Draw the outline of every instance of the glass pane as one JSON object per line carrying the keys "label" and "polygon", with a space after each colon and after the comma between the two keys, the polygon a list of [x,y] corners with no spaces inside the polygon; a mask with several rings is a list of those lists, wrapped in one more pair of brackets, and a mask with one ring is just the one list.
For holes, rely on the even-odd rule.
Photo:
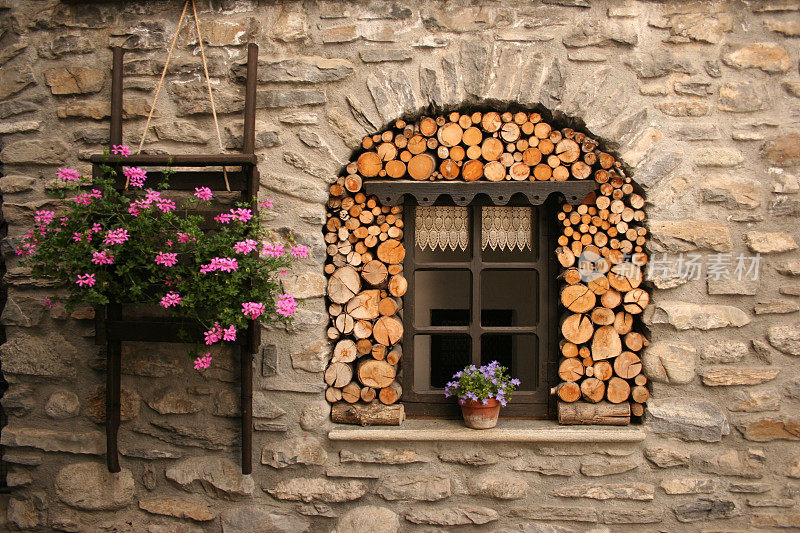
{"label": "glass pane", "polygon": [[415,259],[417,263],[432,262],[470,262],[472,253],[471,240],[470,208],[466,207],[454,206],[418,206],[415,212]]}
{"label": "glass pane", "polygon": [[538,273],[534,270],[484,270],[481,275],[481,321],[483,326],[493,327],[518,326],[534,326],[538,321],[539,298],[538,283]]}
{"label": "glass pane", "polygon": [[484,334],[481,338],[481,364],[484,365],[496,360],[503,366],[509,369],[511,376],[518,379],[522,382],[518,390],[523,390],[527,391],[536,390],[538,381],[539,362],[538,349],[539,344],[538,337],[533,334]]}
{"label": "glass pane", "polygon": [[414,341],[414,352],[415,388],[419,390],[442,389],[455,373],[469,365],[471,361],[471,340],[468,334],[456,334],[440,335],[416,335]]}
{"label": "glass pane", "polygon": [[531,207],[505,206],[487,206],[482,208],[481,215],[481,238],[482,258],[483,262],[533,262],[537,260],[537,239],[536,210]]}
{"label": "glass pane", "polygon": [[[427,271],[423,270],[414,272],[414,305],[415,323],[418,327],[439,325],[441,326],[468,325],[471,293],[471,275],[469,271],[463,270],[445,270]],[[454,317],[453,311],[463,313]]]}

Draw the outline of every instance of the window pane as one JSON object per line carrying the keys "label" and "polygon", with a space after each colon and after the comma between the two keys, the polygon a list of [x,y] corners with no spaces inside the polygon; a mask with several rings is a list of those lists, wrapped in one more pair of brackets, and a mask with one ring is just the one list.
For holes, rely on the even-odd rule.
{"label": "window pane", "polygon": [[538,273],[533,270],[484,270],[481,275],[481,317],[482,325],[491,327],[516,326],[534,326],[538,321]]}
{"label": "window pane", "polygon": [[415,259],[417,263],[432,262],[470,262],[472,253],[471,240],[470,209],[466,207],[454,206],[418,206],[415,213]]}
{"label": "window pane", "polygon": [[481,338],[481,364],[484,365],[496,360],[503,366],[509,369],[511,376],[518,379],[522,382],[518,390],[523,390],[527,391],[536,390],[538,381],[539,362],[538,351],[538,339],[536,335],[530,334],[484,334]]}
{"label": "window pane", "polygon": [[536,211],[530,207],[504,206],[487,206],[482,208],[481,215],[481,238],[482,258],[484,262],[532,262],[537,260],[537,230],[535,217]]}
{"label": "window pane", "polygon": [[416,335],[414,341],[414,370],[415,390],[442,389],[455,373],[469,365],[471,361],[471,341],[469,335],[463,334],[456,334],[440,335]]}
{"label": "window pane", "polygon": [[[447,270],[427,271],[423,270],[414,272],[414,310],[416,326],[443,326],[468,325],[471,293],[471,275],[469,271],[463,270]],[[457,316],[452,313],[456,311],[462,314]]]}

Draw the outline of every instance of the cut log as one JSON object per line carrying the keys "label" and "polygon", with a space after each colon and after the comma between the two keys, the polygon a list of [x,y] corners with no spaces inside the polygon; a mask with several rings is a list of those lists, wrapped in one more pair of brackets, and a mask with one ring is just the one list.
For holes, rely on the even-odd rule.
{"label": "cut log", "polygon": [[349,300],[346,306],[346,312],[355,320],[372,320],[379,317],[378,305],[380,300],[380,291],[377,289],[370,289],[359,293]]}
{"label": "cut log", "polygon": [[483,162],[476,159],[475,160],[471,160],[464,164],[462,170],[462,175],[465,181],[475,181],[479,179],[483,176],[484,167]]}
{"label": "cut log", "polygon": [[595,295],[601,296],[607,292],[610,288],[610,284],[608,278],[604,275],[596,274],[589,276],[589,281],[587,282],[587,286]]}
{"label": "cut log", "polygon": [[621,335],[625,335],[631,331],[633,326],[633,316],[627,312],[621,311],[616,314],[615,320],[613,326],[616,331]]}
{"label": "cut log", "polygon": [[561,331],[564,338],[569,341],[579,345],[589,341],[592,337],[594,330],[591,320],[588,316],[581,314],[572,314],[563,321],[561,327]]}
{"label": "cut log", "polygon": [[562,266],[566,268],[571,267],[575,264],[576,259],[574,254],[571,249],[564,246],[562,246],[556,249],[556,257],[558,261]]}
{"label": "cut log", "polygon": [[335,271],[329,278],[327,286],[327,294],[329,299],[333,302],[339,304],[345,304],[359,292],[361,288],[361,280],[359,274],[356,269],[350,266],[343,266]]}
{"label": "cut log", "polygon": [[353,331],[355,324],[354,320],[349,314],[343,313],[336,317],[334,324],[337,330],[341,333],[347,335]]}
{"label": "cut log", "polygon": [[562,288],[560,297],[562,305],[571,311],[577,313],[585,313],[591,310],[595,306],[596,300],[596,296],[585,284],[578,283],[573,285],[569,285]]}
{"label": "cut log", "polygon": [[579,354],[579,349],[577,345],[571,342],[560,340],[560,350],[562,355],[567,358],[577,357]]}
{"label": "cut log", "polygon": [[379,311],[380,315],[385,316],[391,316],[396,314],[399,309],[398,300],[394,298],[387,297],[382,299],[379,303]]}
{"label": "cut log", "polygon": [[386,356],[386,362],[392,365],[397,365],[402,357],[402,347],[399,343],[391,349]]}
{"label": "cut log", "polygon": [[372,402],[378,396],[374,388],[368,387],[362,387],[360,393],[361,400],[366,403]]}
{"label": "cut log", "polygon": [[626,351],[620,354],[615,360],[613,366],[615,374],[624,379],[633,379],[642,372],[642,364],[640,359],[634,352]]}
{"label": "cut log", "polygon": [[[359,355],[366,355],[371,353],[373,348],[372,342],[367,338],[361,338],[356,343],[356,348]],[[371,322],[370,324],[370,331],[371,329]]]}
{"label": "cut log", "polygon": [[493,137],[489,137],[484,140],[481,145],[481,154],[484,159],[489,162],[498,160],[504,151],[504,146],[501,141]]}
{"label": "cut log", "polygon": [[351,382],[342,388],[342,399],[348,403],[352,404],[358,402],[360,398],[361,388],[359,385],[354,382]]}
{"label": "cut log", "polygon": [[436,168],[436,162],[434,157],[426,153],[419,153],[411,158],[407,165],[407,171],[409,176],[415,180],[425,180],[429,178]]}
{"label": "cut log", "polygon": [[610,379],[613,375],[613,369],[611,364],[607,361],[598,361],[593,366],[594,372],[594,376],[602,381],[606,381]]}
{"label": "cut log", "polygon": [[370,285],[375,287],[380,286],[386,282],[388,278],[388,271],[386,265],[379,260],[373,259],[365,264],[362,268],[361,273],[362,278]]}
{"label": "cut log", "polygon": [[389,387],[382,388],[378,395],[380,402],[386,405],[390,405],[394,404],[399,401],[402,395],[402,388],[400,384],[396,382],[391,383]]}
{"label": "cut log", "polygon": [[650,344],[649,343],[643,334],[636,332],[630,332],[624,336],[624,343],[626,347],[630,350],[635,352],[640,350],[644,347]]}
{"label": "cut log", "polygon": [[576,402],[581,396],[580,386],[575,382],[564,382],[551,389],[551,394],[557,395],[559,399],[565,402]]}
{"label": "cut log", "polygon": [[611,286],[615,289],[621,292],[626,292],[636,288],[641,284],[642,278],[641,269],[631,263],[621,263],[613,266],[608,276]]}
{"label": "cut log", "polygon": [[343,387],[352,381],[353,375],[353,367],[347,363],[337,362],[329,365],[324,374],[325,382],[330,386],[341,388]]}
{"label": "cut log", "polygon": [[635,402],[641,404],[645,402],[649,399],[650,395],[649,391],[646,387],[637,385],[632,388],[631,393],[631,399]]}
{"label": "cut log", "polygon": [[454,147],[462,141],[463,131],[461,127],[456,123],[450,122],[438,129],[437,137],[440,144],[446,147]]}
{"label": "cut log", "polygon": [[393,296],[399,298],[403,296],[406,292],[408,287],[408,283],[405,277],[400,274],[398,274],[391,277],[388,286],[389,293]]}
{"label": "cut log", "polygon": [[562,381],[569,382],[575,382],[582,378],[584,374],[584,367],[579,358],[567,358],[562,360],[559,366],[558,374]]}
{"label": "cut log", "polygon": [[369,151],[361,154],[357,160],[358,166],[358,172],[364,177],[376,177],[383,168],[383,162],[376,152]]}
{"label": "cut log", "polygon": [[379,360],[385,360],[387,352],[387,347],[383,345],[379,344],[372,344],[371,349],[371,355],[374,359]]}
{"label": "cut log", "polygon": [[497,161],[489,161],[484,167],[483,171],[485,176],[487,180],[496,182],[504,180],[506,176],[506,168],[501,162]]}
{"label": "cut log", "polygon": [[357,347],[355,342],[349,339],[343,339],[336,344],[333,351],[333,355],[331,359],[331,363],[350,363],[356,360],[358,353]]}
{"label": "cut log", "polygon": [[612,325],[615,319],[615,315],[614,311],[608,308],[604,307],[597,307],[591,311],[591,319],[594,324],[602,326]]}
{"label": "cut log", "polygon": [[[372,332],[372,322],[368,320],[359,320],[355,322],[353,329],[353,335],[356,339],[365,340],[371,336]],[[368,353],[369,349],[368,351],[363,353]]]}
{"label": "cut log", "polygon": [[627,401],[630,395],[630,385],[624,379],[617,377],[612,377],[607,383],[606,397],[608,401],[614,404],[620,404]]}
{"label": "cut log", "polygon": [[349,424],[355,424],[365,426],[377,425],[400,426],[405,419],[405,414],[403,404],[384,405],[379,402],[373,402],[369,404],[349,404],[342,402],[337,402],[332,405],[331,414],[332,421],[336,423]]}
{"label": "cut log", "polygon": [[402,339],[403,333],[403,326],[401,321],[394,317],[382,316],[375,323],[373,327],[373,337],[375,341],[386,346],[393,346]]}
{"label": "cut log", "polygon": [[342,390],[338,388],[333,387],[329,387],[326,389],[325,396],[326,400],[330,403],[338,402],[342,400]]}
{"label": "cut log", "polygon": [[644,412],[644,405],[640,403],[632,403],[630,404],[631,412],[632,416],[636,416],[639,417],[643,416]]}
{"label": "cut log", "polygon": [[642,313],[649,303],[650,296],[646,291],[640,288],[635,288],[625,294],[623,299],[624,303],[624,309],[629,313],[634,315]]}
{"label": "cut log", "polygon": [[602,326],[594,332],[591,346],[592,358],[596,361],[603,360],[619,356],[622,351],[622,344],[619,333],[615,330],[613,326]]}
{"label": "cut log", "polygon": [[579,402],[580,403],[572,403],[558,402],[558,419],[560,424],[567,425],[628,425],[630,422],[630,405],[627,403],[616,405],[606,402],[600,402],[595,404]]}
{"label": "cut log", "polygon": [[582,397],[585,400],[592,403],[597,403],[603,400],[605,392],[605,382],[595,377],[587,377],[580,385]]}
{"label": "cut log", "polygon": [[400,241],[393,239],[388,239],[380,244],[377,249],[377,258],[385,264],[398,264],[402,262],[405,256],[405,248]]}
{"label": "cut log", "polygon": [[378,389],[388,387],[395,380],[396,372],[395,368],[385,361],[381,361],[370,358],[363,358],[357,362],[357,372],[358,380],[362,385]]}
{"label": "cut log", "polygon": [[611,289],[605,293],[601,297],[601,304],[607,308],[612,309],[620,305],[622,301],[622,297],[621,293],[614,289]]}

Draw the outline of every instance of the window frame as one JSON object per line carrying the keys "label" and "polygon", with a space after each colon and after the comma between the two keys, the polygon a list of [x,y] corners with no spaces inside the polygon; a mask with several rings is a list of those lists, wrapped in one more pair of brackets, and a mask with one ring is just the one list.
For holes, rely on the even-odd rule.
{"label": "window frame", "polygon": [[[559,203],[553,194],[541,205],[535,205],[522,195],[516,195],[503,205],[530,207],[534,209],[537,252],[535,262],[498,262],[482,261],[480,209],[486,206],[499,205],[486,195],[476,195],[469,204],[471,223],[471,257],[470,261],[416,263],[415,215],[419,203],[413,195],[408,195],[404,207],[406,222],[404,240],[407,244],[403,268],[409,286],[403,301],[404,350],[401,383],[404,391],[403,402],[407,413],[412,416],[430,416],[444,418],[460,418],[460,407],[450,398],[445,398],[442,392],[422,392],[414,389],[414,336],[437,333],[467,333],[471,339],[471,359],[473,363],[480,363],[480,337],[488,333],[535,334],[538,339],[538,384],[535,390],[514,392],[511,403],[504,409],[504,416],[536,419],[551,418],[554,412],[554,403],[548,389],[555,381],[557,362],[553,358],[557,351],[558,330],[557,281],[558,266],[552,251],[557,247],[554,226],[556,220],[555,211]],[[539,320],[535,325],[503,327],[482,326],[480,318],[481,308],[481,273],[486,270],[535,270],[538,275]],[[468,326],[432,326],[418,327],[415,323],[415,272],[433,270],[468,270],[471,276],[470,321]]]}

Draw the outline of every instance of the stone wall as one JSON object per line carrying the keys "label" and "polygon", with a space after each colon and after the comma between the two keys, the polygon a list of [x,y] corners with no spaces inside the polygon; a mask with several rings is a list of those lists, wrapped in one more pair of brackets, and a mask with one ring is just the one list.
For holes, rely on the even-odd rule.
{"label": "stone wall", "polygon": [[[32,222],[32,213],[49,202],[43,191],[59,165],[89,171],[88,157],[108,142],[110,44],[126,47],[125,140],[136,145],[181,7],[181,2],[73,2],[4,0],[0,2],[0,119],[3,213],[10,227],[3,249],[7,265],[8,301],[1,318],[8,337],[0,352],[9,389],[2,401],[10,420],[2,435],[12,491],[7,518],[9,528],[72,531],[315,531],[418,530],[431,526],[489,524],[472,529],[541,531],[630,530],[740,530],[800,526],[799,493],[800,379],[795,369],[800,350],[800,257],[796,249],[800,160],[798,47],[800,8],[795,1],[678,3],[577,0],[453,2],[264,2],[225,0],[199,4],[226,149],[241,144],[242,81],[239,75],[247,41],[260,44],[257,137],[263,196],[276,200],[270,223],[275,232],[292,232],[313,251],[285,281],[285,289],[305,300],[296,322],[290,329],[265,331],[254,386],[256,468],[250,477],[239,474],[236,357],[215,356],[215,368],[202,376],[194,373],[180,345],[128,345],[123,357],[122,473],[109,475],[103,463],[103,356],[94,344],[91,312],[43,308],[49,288],[30,278],[10,251]],[[685,279],[667,268],[657,271],[649,320],[652,342],[644,362],[653,386],[642,442],[623,444],[485,444],[331,441],[321,373],[327,360],[322,231],[328,187],[364,135],[429,106],[455,106],[484,100],[513,101],[581,120],[592,134],[607,140],[648,194],[653,253],[675,260],[697,253],[706,267],[726,254],[761,254],[759,281]],[[167,153],[217,150],[194,34],[184,29],[179,38],[146,149]]]}

